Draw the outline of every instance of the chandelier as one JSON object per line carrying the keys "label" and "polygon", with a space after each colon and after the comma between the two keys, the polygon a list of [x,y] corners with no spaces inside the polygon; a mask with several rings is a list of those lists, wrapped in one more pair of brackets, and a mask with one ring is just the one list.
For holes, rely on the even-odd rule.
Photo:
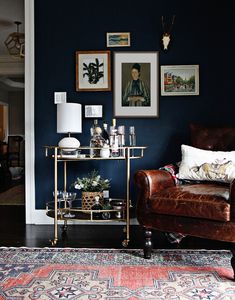
{"label": "chandelier", "polygon": [[17,32],[14,32],[10,34],[4,42],[7,48],[10,55],[17,57],[24,57],[25,55],[25,34],[19,32],[19,27],[22,23],[18,21],[13,22],[16,24],[17,28]]}

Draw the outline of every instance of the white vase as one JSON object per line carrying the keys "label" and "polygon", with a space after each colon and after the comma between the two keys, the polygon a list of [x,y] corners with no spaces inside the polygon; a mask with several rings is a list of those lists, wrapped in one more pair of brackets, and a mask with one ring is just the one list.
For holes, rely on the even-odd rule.
{"label": "white vase", "polygon": [[110,156],[110,150],[108,145],[104,145],[102,149],[100,151],[100,157],[105,158],[109,158]]}

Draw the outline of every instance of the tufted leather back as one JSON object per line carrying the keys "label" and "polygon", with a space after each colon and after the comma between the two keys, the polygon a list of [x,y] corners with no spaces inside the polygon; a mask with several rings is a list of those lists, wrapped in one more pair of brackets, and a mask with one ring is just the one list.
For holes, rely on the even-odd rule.
{"label": "tufted leather back", "polygon": [[194,124],[190,124],[191,141],[191,145],[194,147],[207,150],[220,151],[230,151],[235,150],[235,127],[205,127],[198,125]]}

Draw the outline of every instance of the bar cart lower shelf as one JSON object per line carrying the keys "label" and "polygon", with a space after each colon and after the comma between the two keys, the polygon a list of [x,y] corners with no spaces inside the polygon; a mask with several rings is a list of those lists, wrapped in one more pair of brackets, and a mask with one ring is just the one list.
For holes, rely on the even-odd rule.
{"label": "bar cart lower shelf", "polygon": [[[118,148],[123,155],[116,157],[91,157],[90,152],[91,148],[86,146],[78,148],[80,154],[77,156],[67,156],[61,155],[61,150],[65,149],[55,146],[45,146],[45,156],[54,159],[54,201],[48,202],[47,205],[47,216],[54,219],[54,238],[51,242],[52,246],[56,246],[58,239],[58,221],[64,222],[63,228],[66,230],[68,221],[81,221],[95,223],[104,223],[119,222],[124,224],[124,230],[125,238],[122,242],[122,246],[127,247],[130,240],[130,210],[131,206],[130,193],[130,164],[131,160],[143,158],[145,146],[126,147],[120,147]],[[113,206],[113,209],[107,210],[81,210],[82,204],[76,201],[80,199],[73,200],[73,205],[69,206],[69,202],[65,200],[62,201],[62,205],[57,196],[58,188],[58,163],[62,163],[64,171],[64,185],[63,190],[67,192],[67,162],[76,162],[89,161],[91,160],[108,160],[112,161],[123,160],[126,164],[126,194],[123,199],[110,199],[110,204],[113,201],[122,201],[123,205],[121,207]],[[93,214],[99,213],[101,214],[108,211],[111,215],[110,219],[95,219]]]}
{"label": "bar cart lower shelf", "polygon": [[[67,231],[68,226],[67,221],[87,221],[93,223],[102,223],[121,222],[126,223],[126,203],[124,199],[109,199],[110,205],[116,207],[111,209],[93,210],[85,210],[81,208],[81,199],[74,200],[75,204],[72,208],[67,207],[66,201],[63,200],[58,202],[59,207],[57,209],[57,221],[64,221],[63,229],[63,233]],[[47,216],[55,219],[54,201],[52,201],[47,203],[47,213],[46,211]],[[122,246],[127,247],[130,240],[124,239],[122,242]],[[101,216],[105,213],[110,213],[110,218],[106,219]],[[128,231],[125,225],[123,229],[124,234]],[[57,241],[51,240],[52,245],[55,245]],[[118,202],[119,204],[119,208],[116,208]],[[98,214],[100,216],[99,218],[95,217]],[[132,206],[130,204],[129,210]]]}

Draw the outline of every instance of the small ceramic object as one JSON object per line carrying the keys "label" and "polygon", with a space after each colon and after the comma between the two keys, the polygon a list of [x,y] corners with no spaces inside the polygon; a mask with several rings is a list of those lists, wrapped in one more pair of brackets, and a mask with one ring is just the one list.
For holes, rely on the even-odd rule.
{"label": "small ceramic object", "polygon": [[100,156],[103,158],[109,158],[110,156],[110,152],[109,145],[105,144],[101,150],[100,151]]}

